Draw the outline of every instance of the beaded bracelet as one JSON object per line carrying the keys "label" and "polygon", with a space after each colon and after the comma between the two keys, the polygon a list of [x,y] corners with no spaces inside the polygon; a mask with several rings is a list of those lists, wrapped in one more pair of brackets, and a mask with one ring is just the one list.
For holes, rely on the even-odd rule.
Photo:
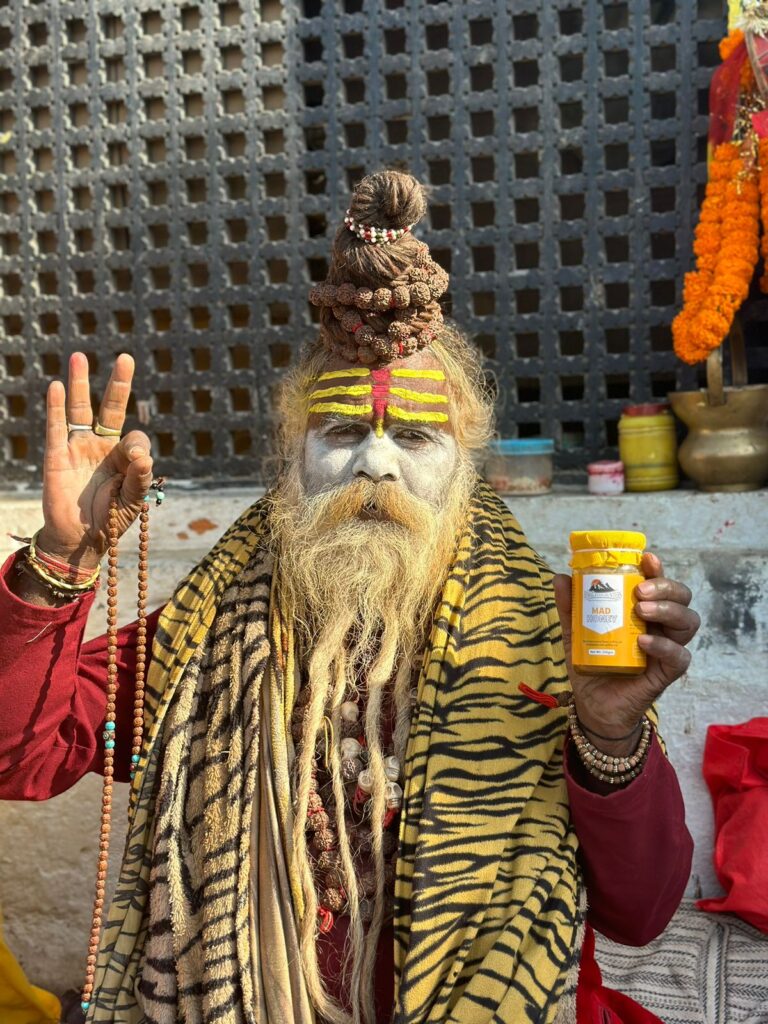
{"label": "beaded bracelet", "polygon": [[69,593],[78,593],[93,589],[100,575],[100,565],[94,570],[88,571],[61,561],[36,548],[36,541],[40,531],[39,529],[30,540],[26,555],[26,562],[42,581]]}
{"label": "beaded bracelet", "polygon": [[49,554],[38,546],[38,539],[43,532],[40,528],[29,543],[31,557],[54,575],[60,575],[61,579],[73,584],[86,583],[91,581],[98,569],[82,569],[78,566]]}
{"label": "beaded bracelet", "polygon": [[29,550],[26,555],[26,564],[41,581],[60,590],[70,594],[78,594],[94,589],[100,574],[100,567],[86,580],[81,583],[71,583],[55,575],[38,560]]}
{"label": "beaded bracelet", "polygon": [[53,597],[70,601],[84,596],[100,587],[98,580],[86,588],[67,587],[55,580],[46,578],[39,572],[39,567],[35,566],[29,561],[28,556],[17,560],[15,564],[16,570],[19,574],[26,574],[45,587]]}
{"label": "beaded bracelet", "polygon": [[588,741],[582,731],[576,710],[575,704],[572,700],[568,706],[569,726],[578,754],[587,771],[600,781],[613,785],[619,785],[630,781],[639,775],[649,750],[653,726],[647,716],[643,716],[641,738],[633,754],[625,757],[618,757],[604,753]]}

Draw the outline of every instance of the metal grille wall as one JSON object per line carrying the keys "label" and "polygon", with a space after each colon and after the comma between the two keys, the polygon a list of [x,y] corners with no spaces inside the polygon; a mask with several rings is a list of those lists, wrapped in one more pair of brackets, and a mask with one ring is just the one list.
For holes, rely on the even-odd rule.
{"label": "metal grille wall", "polygon": [[705,170],[706,92],[725,20],[720,0],[631,0],[603,4],[593,0],[475,0],[463,3],[414,0],[72,0],[0,0],[0,192],[0,430],[4,481],[39,481],[45,390],[75,348],[89,353],[96,406],[115,354],[130,350],[139,365],[128,426],[148,424],[163,473],[194,479],[252,479],[261,472],[268,445],[274,384],[314,328],[306,291],[325,276],[329,242],[354,181],[381,165],[406,166],[432,187],[432,205],[421,233],[453,276],[447,309],[478,340],[498,388],[500,428],[504,435],[555,436],[562,468],[616,450],[616,423],[623,403],[652,399],[695,379],[672,355],[669,324],[677,305]]}

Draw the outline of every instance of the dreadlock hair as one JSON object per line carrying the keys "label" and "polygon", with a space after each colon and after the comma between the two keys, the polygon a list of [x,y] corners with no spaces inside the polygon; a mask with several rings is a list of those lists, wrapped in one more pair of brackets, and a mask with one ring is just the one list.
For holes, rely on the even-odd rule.
{"label": "dreadlock hair", "polygon": [[[380,732],[385,690],[393,678],[394,750],[403,765],[410,724],[411,659],[426,624],[413,614],[413,628],[399,633],[373,621],[361,630],[346,608],[332,630],[298,621],[306,652],[310,687],[294,769],[295,784],[293,857],[305,904],[299,930],[303,971],[315,1010],[330,1024],[375,1024],[373,977],[378,940],[385,917],[385,862],[383,826],[386,778]],[[330,722],[332,735],[341,735],[341,705],[349,688],[354,688],[361,660],[365,662],[368,696],[363,723],[371,773],[371,855],[374,878],[371,919],[366,936],[360,907],[365,894],[358,888],[352,844],[344,814],[345,798],[339,752],[334,742],[325,745],[333,792],[333,809],[329,808],[338,836],[339,871],[348,900],[349,939],[343,968],[350,983],[351,1014],[330,996],[323,985],[317,957],[318,895],[305,828],[313,782],[313,760]],[[461,460],[453,495],[456,507],[471,487],[472,457],[484,447],[492,433],[493,403],[476,350],[454,324],[443,323],[427,305],[411,307],[437,325],[432,336],[412,320],[410,325],[422,348],[427,343],[445,374],[452,414],[451,421]],[[365,322],[378,328],[410,307],[393,305],[396,289],[434,282],[436,271],[421,281],[408,275],[426,266],[423,245],[407,231],[387,244],[365,243],[345,224],[334,241],[328,287],[337,289],[334,300],[349,300],[344,311],[357,310],[360,293],[379,294],[382,307],[386,290],[388,308]],[[333,305],[321,305],[321,334],[283,379],[278,396],[278,486],[287,479],[296,494],[309,415],[310,395],[318,377],[342,356],[352,362],[376,362],[369,351],[360,356],[359,331],[346,338],[345,320],[336,318]],[[349,213],[355,222],[397,229],[416,222],[427,209],[423,189],[413,177],[394,171],[384,171],[365,178],[356,188]],[[294,551],[284,558],[284,567],[301,556]],[[445,521],[455,525],[459,516],[454,508]],[[337,639],[352,636],[351,645]],[[433,598],[442,583],[436,579]],[[416,300],[426,297],[416,288]],[[281,515],[276,498],[276,521]]]}
{"label": "dreadlock hair", "polygon": [[[328,277],[325,282],[310,291],[310,301],[320,308],[320,339],[330,349],[351,362],[373,364],[408,355],[430,344],[438,333],[442,320],[439,300],[448,288],[448,274],[430,258],[428,246],[416,240],[410,230],[426,213],[426,199],[423,187],[410,175],[395,171],[382,171],[364,178],[355,188],[345,223],[339,228],[333,243]],[[388,233],[392,236],[389,241],[371,245],[371,238],[381,238]]]}

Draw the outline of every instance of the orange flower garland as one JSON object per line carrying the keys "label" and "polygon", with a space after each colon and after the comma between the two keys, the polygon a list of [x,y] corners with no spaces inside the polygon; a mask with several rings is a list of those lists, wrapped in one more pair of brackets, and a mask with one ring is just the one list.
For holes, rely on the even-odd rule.
{"label": "orange flower garland", "polygon": [[760,250],[763,263],[763,271],[759,283],[762,293],[768,293],[768,138],[761,138],[758,143],[759,185],[761,208],[761,220],[762,232]]}
{"label": "orange flower garland", "polygon": [[710,155],[709,178],[694,239],[695,270],[685,275],[683,287],[683,308],[673,321],[672,329],[675,353],[691,365],[702,360],[722,344],[730,329],[735,315],[747,297],[758,260],[762,258],[763,270],[759,283],[762,291],[768,294],[768,138],[758,137],[765,130],[752,117],[766,109],[759,95],[754,72],[746,52],[744,31],[734,30],[721,42],[719,50],[722,61],[736,63],[737,77],[734,82],[733,70],[722,69],[721,80],[713,83],[710,95],[710,138],[713,148]]}
{"label": "orange flower garland", "polygon": [[719,56],[723,62],[727,60],[735,50],[744,40],[744,34],[742,30],[734,29],[729,32],[720,42],[718,46]]}
{"label": "orange flower garland", "polygon": [[[744,40],[744,32],[738,29],[734,29],[725,37],[721,41],[719,45],[719,56],[724,63]],[[740,83],[742,92],[748,92],[755,88],[756,82],[750,61],[746,60],[742,66],[740,74]]]}
{"label": "orange flower garland", "polygon": [[[757,260],[760,213],[760,195],[757,166],[743,156],[740,143],[728,142],[716,147],[712,156],[709,179],[694,242],[694,252],[697,258],[697,270],[685,275],[683,291],[684,307],[672,323],[675,353],[686,362],[692,364],[700,361],[721,344],[729,330],[735,314],[747,296]],[[763,213],[768,216],[765,202]]]}

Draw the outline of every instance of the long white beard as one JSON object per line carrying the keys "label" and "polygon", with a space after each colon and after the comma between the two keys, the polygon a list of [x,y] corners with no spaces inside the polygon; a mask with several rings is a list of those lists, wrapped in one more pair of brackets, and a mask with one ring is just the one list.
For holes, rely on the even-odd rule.
{"label": "long white beard", "polygon": [[[272,497],[271,524],[281,602],[296,622],[304,683],[309,683],[306,708],[294,764],[296,821],[292,840],[307,911],[301,929],[302,960],[316,1006],[332,1024],[357,1024],[374,1019],[372,999],[376,946],[384,914],[384,881],[383,826],[387,780],[382,739],[382,717],[388,708],[394,713],[393,751],[403,765],[410,723],[411,663],[417,648],[423,643],[466,516],[473,475],[470,469],[456,473],[439,510],[409,495],[401,486],[389,483],[376,485],[365,479],[309,498],[304,494],[297,465],[283,479]],[[353,1010],[351,1015],[327,999],[317,967],[315,924],[317,897],[304,824],[313,783],[313,767],[322,738],[326,739],[325,754],[336,804],[334,824],[348,898],[350,953],[348,981]],[[365,935],[358,898],[358,884],[344,811],[344,791],[338,742],[331,738],[341,733],[341,703],[359,694],[364,711],[359,724],[366,741],[372,785],[370,818],[376,887],[372,920]],[[331,722],[330,741],[325,725]]]}
{"label": "long white beard", "polygon": [[439,509],[409,494],[400,484],[372,482],[365,479],[309,497],[304,494],[298,466],[286,475],[272,496],[272,531],[278,554],[281,591],[295,616],[315,645],[344,644],[352,662],[360,662],[382,635],[396,636],[399,653],[411,655],[414,645],[421,642],[454,555],[458,537],[465,520],[474,475],[468,464],[456,472]]}

